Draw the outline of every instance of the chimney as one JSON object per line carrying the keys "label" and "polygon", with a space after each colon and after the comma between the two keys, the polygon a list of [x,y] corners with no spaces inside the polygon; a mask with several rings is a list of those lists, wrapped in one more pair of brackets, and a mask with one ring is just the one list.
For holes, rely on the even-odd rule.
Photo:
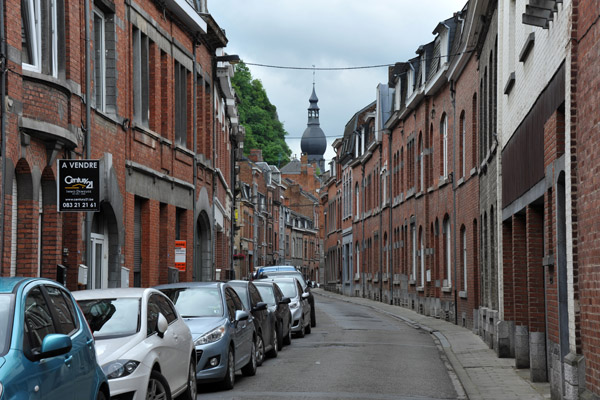
{"label": "chimney", "polygon": [[262,150],[260,149],[251,149],[250,152],[249,159],[253,162],[261,162],[263,161],[262,154]]}
{"label": "chimney", "polygon": [[306,153],[302,153],[304,154],[301,154],[301,164],[303,165],[308,164],[308,155]]}

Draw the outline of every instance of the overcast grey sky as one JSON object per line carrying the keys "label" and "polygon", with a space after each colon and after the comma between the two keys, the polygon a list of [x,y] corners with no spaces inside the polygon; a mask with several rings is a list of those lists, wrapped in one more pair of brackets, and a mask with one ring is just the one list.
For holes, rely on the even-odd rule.
{"label": "overcast grey sky", "polygon": [[[438,23],[451,17],[465,5],[468,0],[214,0],[208,0],[208,9],[221,28],[225,30],[229,42],[225,50],[229,54],[237,54],[247,63],[292,67],[339,68],[391,64],[413,58],[418,47],[433,40],[432,32]],[[315,71],[315,86],[320,108],[320,123],[329,143],[325,155],[326,165],[334,155],[331,145],[335,138],[343,136],[344,126],[355,113],[375,100],[376,85],[387,82],[387,67],[334,71]],[[313,71],[269,68],[249,65],[253,77],[262,81],[271,103],[277,107],[279,117],[288,133],[286,140],[294,155],[300,156],[300,140],[307,123],[307,110],[312,89]]]}

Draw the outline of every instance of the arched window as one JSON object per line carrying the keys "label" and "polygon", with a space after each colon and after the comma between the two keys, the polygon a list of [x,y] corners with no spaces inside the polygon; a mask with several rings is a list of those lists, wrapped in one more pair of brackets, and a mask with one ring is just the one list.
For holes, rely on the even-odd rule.
{"label": "arched window", "polygon": [[450,219],[448,215],[446,215],[443,222],[444,248],[444,263],[445,267],[444,276],[444,287],[452,287],[451,270],[451,264],[452,266],[451,257],[451,228]]}
{"label": "arched window", "polygon": [[419,133],[418,145],[419,147],[418,152],[419,150],[418,162],[417,160],[418,165],[419,183],[418,181],[419,187],[419,192],[424,191],[424,150],[422,133],[420,132]]}
{"label": "arched window", "polygon": [[355,185],[355,214],[356,218],[360,218],[360,190],[358,182]]}
{"label": "arched window", "polygon": [[462,291],[467,292],[467,259],[468,261],[467,254],[467,240],[466,229],[464,225],[461,228],[461,263],[462,269]]}

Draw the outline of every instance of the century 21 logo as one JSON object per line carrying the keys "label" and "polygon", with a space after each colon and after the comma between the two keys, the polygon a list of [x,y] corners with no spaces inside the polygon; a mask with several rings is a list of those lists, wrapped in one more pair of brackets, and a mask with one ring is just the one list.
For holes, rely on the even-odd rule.
{"label": "century 21 logo", "polygon": [[67,185],[70,185],[65,187],[65,189],[93,189],[93,180],[91,180],[87,178],[82,178],[80,177],[74,178],[70,176],[66,176],[64,180]]}

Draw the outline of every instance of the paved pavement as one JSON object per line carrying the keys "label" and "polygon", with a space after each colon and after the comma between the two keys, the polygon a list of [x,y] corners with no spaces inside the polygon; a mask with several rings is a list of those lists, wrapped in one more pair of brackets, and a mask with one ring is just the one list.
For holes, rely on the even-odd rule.
{"label": "paved pavement", "polygon": [[548,383],[534,383],[529,380],[529,369],[515,369],[515,359],[502,359],[497,356],[478,335],[467,329],[443,320],[422,315],[406,308],[387,304],[363,298],[345,296],[319,289],[313,289],[315,294],[362,305],[404,321],[417,329],[423,329],[433,335],[438,345],[443,351],[454,373],[462,385],[463,393],[459,393],[459,398],[474,400],[480,399],[501,400],[550,399],[550,387]]}

